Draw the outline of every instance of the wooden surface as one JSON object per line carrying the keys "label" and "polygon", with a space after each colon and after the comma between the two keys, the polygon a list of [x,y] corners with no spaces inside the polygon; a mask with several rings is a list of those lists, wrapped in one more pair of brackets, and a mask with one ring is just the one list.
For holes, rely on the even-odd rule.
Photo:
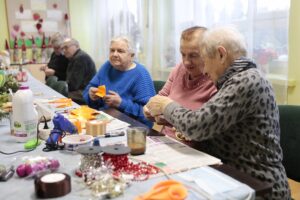
{"label": "wooden surface", "polygon": [[[261,196],[268,193],[271,193],[272,185],[268,183],[263,182],[256,179],[247,174],[241,172],[234,168],[224,164],[223,165],[211,166],[214,168],[228,175],[241,182],[246,184],[252,188],[256,191],[256,196]],[[140,126],[147,127],[147,126],[131,118],[126,115],[115,109],[108,109],[103,111],[105,112],[112,116],[128,123],[132,126]],[[200,150],[200,143],[195,143],[185,142],[185,144],[189,145],[189,146],[198,150]],[[152,129],[149,131],[149,135],[154,136],[162,136],[164,135]]]}
{"label": "wooden surface", "polygon": [[40,67],[45,65],[47,64],[26,64],[28,65],[24,65],[23,68],[29,71],[33,77],[42,82],[43,83],[45,83],[45,74],[44,72],[40,70]]}

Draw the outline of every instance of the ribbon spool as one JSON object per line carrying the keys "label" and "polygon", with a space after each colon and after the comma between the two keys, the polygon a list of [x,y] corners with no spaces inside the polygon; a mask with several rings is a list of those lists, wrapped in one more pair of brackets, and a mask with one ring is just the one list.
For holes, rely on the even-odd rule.
{"label": "ribbon spool", "polygon": [[82,155],[81,157],[80,166],[79,168],[81,172],[83,172],[92,167],[97,168],[101,166],[101,153],[102,151],[100,146],[85,146],[77,149],[78,150],[76,151]]}
{"label": "ribbon spool", "polygon": [[107,122],[105,121],[101,121],[94,120],[90,121],[87,121],[86,124],[86,134],[88,134],[94,136],[104,135],[106,132],[106,128]]}
{"label": "ribbon spool", "polygon": [[60,197],[65,195],[71,192],[71,179],[69,175],[64,173],[51,173],[39,177],[35,179],[34,184],[35,184],[35,188],[36,196],[40,198],[51,198]]}

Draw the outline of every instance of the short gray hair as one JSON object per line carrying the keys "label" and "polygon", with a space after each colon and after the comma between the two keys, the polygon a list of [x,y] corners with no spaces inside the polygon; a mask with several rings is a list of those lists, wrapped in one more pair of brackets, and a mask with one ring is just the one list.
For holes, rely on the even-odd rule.
{"label": "short gray hair", "polygon": [[224,27],[219,27],[210,29],[204,32],[203,39],[201,43],[201,47],[204,51],[203,53],[209,57],[211,58],[216,56],[218,46],[223,46],[231,56],[235,57],[246,56],[247,54],[246,45],[245,40],[242,34],[235,28],[231,26],[228,26]]}
{"label": "short gray hair", "polygon": [[57,47],[62,45],[65,38],[61,33],[57,32],[51,36],[51,38],[50,42],[53,47]]}
{"label": "short gray hair", "polygon": [[135,51],[133,43],[131,39],[127,36],[119,36],[112,38],[110,42],[111,45],[114,41],[115,42],[122,41],[126,43],[128,47],[128,51],[133,54],[135,54]]}
{"label": "short gray hair", "polygon": [[65,46],[74,45],[78,47],[79,49],[80,45],[79,47],[79,42],[77,40],[73,38],[67,38],[63,41],[62,48]]}

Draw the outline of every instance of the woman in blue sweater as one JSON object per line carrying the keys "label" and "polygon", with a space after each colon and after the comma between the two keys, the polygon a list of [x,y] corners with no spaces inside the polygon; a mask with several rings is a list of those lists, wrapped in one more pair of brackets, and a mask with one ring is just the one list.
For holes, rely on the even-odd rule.
{"label": "woman in blue sweater", "polygon": [[[134,52],[130,42],[127,37],[118,37],[111,40],[110,45],[109,61],[104,63],[85,89],[83,95],[86,102],[89,106],[96,109],[103,108],[113,107],[130,116],[146,124],[151,128],[152,123],[145,118],[143,112],[143,107],[155,93],[153,82],[148,72],[144,66],[138,63],[133,61],[134,57]],[[102,99],[96,95],[98,88],[96,88],[101,85],[105,85],[107,93]]]}

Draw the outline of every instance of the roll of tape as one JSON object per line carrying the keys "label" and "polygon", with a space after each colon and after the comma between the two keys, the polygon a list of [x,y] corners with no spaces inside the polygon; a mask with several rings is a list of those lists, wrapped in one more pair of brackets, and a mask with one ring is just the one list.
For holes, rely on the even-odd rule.
{"label": "roll of tape", "polygon": [[107,122],[103,121],[98,121],[95,120],[91,121],[87,121],[86,124],[86,134],[88,134],[94,136],[104,135],[106,132],[106,128]]}
{"label": "roll of tape", "polygon": [[64,173],[50,173],[37,178],[35,180],[34,185],[35,183],[35,188],[36,196],[40,198],[51,198],[60,197],[70,193],[71,189],[71,179],[69,175]]}

